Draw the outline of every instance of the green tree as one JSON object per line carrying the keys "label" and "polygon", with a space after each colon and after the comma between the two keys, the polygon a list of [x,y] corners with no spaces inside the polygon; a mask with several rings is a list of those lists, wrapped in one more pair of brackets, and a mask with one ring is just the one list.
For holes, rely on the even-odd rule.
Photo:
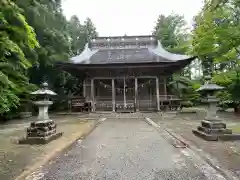
{"label": "green tree", "polygon": [[[157,39],[161,41],[162,45],[169,51],[173,53],[182,54],[187,54],[189,50],[190,46],[190,32],[186,26],[187,24],[183,16],[176,14],[171,14],[167,16],[163,15],[159,15],[156,24],[154,28],[153,33],[157,38]],[[181,75],[191,77],[191,72],[190,70],[191,68],[192,67],[188,66],[184,68],[180,74]]]}
{"label": "green tree", "polygon": [[211,74],[217,71],[229,70],[235,67],[239,53],[240,38],[240,34],[239,30],[240,26],[239,15],[239,7],[233,3],[225,3],[225,4],[213,9],[213,1],[206,1],[203,10],[196,16],[195,21],[195,28],[193,32],[193,39],[192,43],[193,47],[193,54],[198,55],[202,61],[203,66],[205,73],[210,72]]}
{"label": "green tree", "polygon": [[13,2],[9,0],[2,0],[0,3],[0,42],[0,115],[2,115],[19,105],[19,98],[25,94],[29,93],[32,87],[28,80],[27,73],[27,69],[31,67],[32,63],[34,63],[36,59],[34,58],[35,50],[39,45],[36,39],[34,30],[27,22],[21,11],[17,5]]}
{"label": "green tree", "polygon": [[181,16],[177,14],[172,14],[168,16],[162,15],[158,16],[157,22],[154,28],[153,34],[159,39],[164,47],[168,50],[172,52],[179,53],[183,53],[183,54],[187,52],[189,39],[189,35],[188,31],[186,27],[186,22],[183,16]]}
{"label": "green tree", "polygon": [[34,0],[28,0],[24,1],[20,0],[15,0],[18,6],[23,9],[26,19],[31,26],[36,30],[37,38],[41,46],[37,51],[37,63],[29,70],[29,74],[31,82],[35,84],[39,84],[46,79],[48,80],[50,85],[54,86],[54,83],[61,84],[61,83],[55,81],[59,73],[53,66],[55,62],[62,60],[67,60],[71,51],[69,39],[69,35],[67,31],[67,21],[65,17],[62,13],[60,1],[54,1],[42,0],[38,1]]}
{"label": "green tree", "polygon": [[77,55],[81,53],[83,51],[85,43],[87,42],[87,38],[85,34],[85,26],[81,24],[77,16],[75,15],[71,17],[68,23],[68,31],[71,38],[71,49],[73,53],[73,55]]}
{"label": "green tree", "polygon": [[200,86],[200,82],[198,81],[194,81],[190,79],[187,77],[177,75],[173,75],[172,79],[173,80],[168,83],[168,86],[171,90],[171,94],[172,93],[180,97],[183,101],[188,102],[195,103],[193,104],[199,103],[199,99],[200,97],[199,93],[196,92],[196,88],[197,90]]}
{"label": "green tree", "polygon": [[68,22],[62,12],[61,1],[59,0],[52,1],[46,0],[16,0],[16,2],[23,11],[27,21],[35,30],[40,47],[37,51],[37,63],[35,63],[33,67],[29,69],[30,82],[38,85],[47,80],[50,86],[54,91],[58,93],[60,98],[66,96],[75,92],[81,88],[80,84],[81,77],[76,78],[65,72],[55,67],[55,63],[61,61],[68,61],[69,57],[79,54],[83,49],[86,42],[89,38],[96,37],[97,34],[96,29],[91,20],[92,19],[87,19],[85,23],[81,25],[77,17],[73,16]]}
{"label": "green tree", "polygon": [[96,32],[96,28],[95,26],[90,18],[87,18],[84,23],[84,33],[87,41],[90,41],[88,40],[93,39],[97,37],[98,35],[97,30]]}
{"label": "green tree", "polygon": [[239,81],[237,75],[239,70],[240,36],[240,0],[218,0],[220,1],[212,0],[206,0],[203,8],[200,13],[196,16],[195,21],[195,26],[193,32],[193,37],[192,46],[193,54],[198,55],[202,62],[203,68],[203,72],[205,75],[209,74],[213,74],[213,80],[218,84],[226,87],[222,93],[219,93],[222,100],[222,104],[231,102],[235,109],[239,104],[238,99],[240,98],[235,95],[239,86]]}
{"label": "green tree", "polygon": [[[158,17],[157,22],[154,28],[153,33],[162,44],[167,50],[173,53],[181,54],[185,54],[189,51],[190,43],[190,34],[186,25],[188,25],[187,24],[183,16],[176,14],[170,14],[169,16],[161,15]],[[185,98],[182,94],[187,90],[192,93],[194,91],[190,91],[192,83],[188,83],[184,80],[192,81],[190,80],[191,76],[191,69],[190,65],[186,67],[181,71],[181,72],[174,75],[169,79],[169,88],[171,89],[172,93],[182,97],[183,98],[189,100],[189,98]],[[175,85],[179,83],[179,86],[184,86],[184,88],[180,88]],[[190,86],[187,89],[186,86]],[[185,76],[183,77],[180,76]]]}

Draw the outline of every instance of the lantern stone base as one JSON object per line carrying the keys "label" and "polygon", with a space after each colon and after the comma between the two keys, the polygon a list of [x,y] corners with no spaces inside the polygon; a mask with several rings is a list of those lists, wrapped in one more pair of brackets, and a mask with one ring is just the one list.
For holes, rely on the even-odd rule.
{"label": "lantern stone base", "polygon": [[226,124],[219,120],[205,120],[201,121],[201,126],[198,126],[197,129],[192,131],[195,135],[205,140],[210,141],[216,141],[220,140],[224,141],[239,140],[240,140],[240,134],[232,134],[232,130],[226,128]]}
{"label": "lantern stone base", "polygon": [[62,136],[63,133],[62,132],[58,133],[56,131],[56,125],[53,120],[45,120],[43,121],[39,121],[33,122],[31,123],[29,128],[27,128],[27,134],[26,138],[23,138],[19,140],[19,144],[46,144],[53,140],[54,140]]}

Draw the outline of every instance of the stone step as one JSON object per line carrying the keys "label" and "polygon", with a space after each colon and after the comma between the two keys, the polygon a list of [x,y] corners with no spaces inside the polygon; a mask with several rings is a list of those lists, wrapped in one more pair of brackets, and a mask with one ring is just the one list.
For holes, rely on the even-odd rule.
{"label": "stone step", "polygon": [[18,141],[19,144],[46,144],[53,140],[60,138],[63,134],[63,132],[58,132],[60,133],[56,133],[45,137],[31,137],[23,138]]}
{"label": "stone step", "polygon": [[201,126],[199,126],[196,128],[200,131],[204,132],[208,134],[232,134],[232,130],[223,128],[216,129],[212,129]]}
{"label": "stone step", "polygon": [[207,128],[214,129],[225,129],[226,128],[226,124],[221,121],[216,121],[202,120],[201,123],[202,126]]}
{"label": "stone step", "polygon": [[197,136],[207,141],[218,141],[218,136],[216,135],[208,134],[204,132],[197,130],[192,130],[193,133]]}
{"label": "stone step", "polygon": [[215,134],[208,134],[204,132],[197,130],[192,130],[193,133],[197,136],[207,141],[219,141],[217,140],[224,141],[231,141],[240,140],[240,134],[217,134],[219,135]]}
{"label": "stone step", "polygon": [[240,134],[223,134],[225,135],[220,135],[219,138],[219,140],[224,141],[229,141],[240,140]]}

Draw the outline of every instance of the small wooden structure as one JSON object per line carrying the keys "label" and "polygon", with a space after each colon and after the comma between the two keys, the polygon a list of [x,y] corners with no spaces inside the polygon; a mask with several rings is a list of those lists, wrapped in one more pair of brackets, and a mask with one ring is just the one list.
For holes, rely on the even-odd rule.
{"label": "small wooden structure", "polygon": [[92,111],[125,111],[129,112],[134,111],[158,111],[169,108],[172,109],[178,107],[180,100],[176,97],[168,94],[167,85],[167,78],[177,71],[183,68],[192,61],[196,57],[191,57],[184,55],[173,54],[165,50],[155,36],[119,36],[117,37],[100,37],[96,39],[93,39],[85,45],[85,49],[80,55],[71,58],[69,62],[62,62],[57,64],[58,67],[82,79],[83,83],[83,95],[87,101],[91,102]]}
{"label": "small wooden structure", "polygon": [[73,96],[75,97],[71,97],[70,100],[70,107],[71,111],[90,112],[91,110],[91,102],[86,101],[84,97],[80,96]]}

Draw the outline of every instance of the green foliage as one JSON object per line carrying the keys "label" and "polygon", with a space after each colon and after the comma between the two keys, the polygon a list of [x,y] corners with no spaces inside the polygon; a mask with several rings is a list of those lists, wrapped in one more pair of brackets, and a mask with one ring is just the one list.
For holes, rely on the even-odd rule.
{"label": "green foliage", "polygon": [[[190,35],[187,26],[186,27],[187,24],[183,16],[176,14],[171,14],[167,16],[161,15],[158,17],[157,22],[154,28],[153,33],[162,44],[167,50],[173,53],[182,54],[187,54],[190,50],[189,51],[190,45],[190,40],[189,42]],[[182,75],[185,76],[190,77],[191,75],[190,69],[191,70],[190,66],[186,66],[182,71]]]}
{"label": "green foliage", "polygon": [[84,46],[87,41],[86,35],[85,34],[84,27],[80,22],[77,16],[76,17],[75,15],[71,17],[69,22],[68,23],[68,30],[71,37],[71,47],[73,55],[78,55],[83,50]]}
{"label": "green foliage", "polygon": [[41,84],[44,80],[48,81],[52,89],[61,95],[71,94],[80,90],[80,80],[61,70],[54,68],[54,64],[58,61],[67,61],[70,56],[79,54],[82,50],[87,40],[97,36],[96,28],[89,17],[82,26],[76,17],[68,21],[66,19],[62,12],[61,4],[61,0],[50,1],[48,0],[17,0],[13,1],[9,0],[2,0],[0,3],[0,115],[9,115],[7,113],[12,111],[19,107],[19,100],[29,99],[29,92],[33,91],[37,85]]}
{"label": "green foliage", "polygon": [[31,67],[32,63],[28,58],[28,53],[33,52],[36,47],[39,47],[34,30],[27,22],[25,18],[18,7],[15,3],[9,0],[4,0],[0,2],[0,29],[1,27],[0,36],[0,115],[2,115],[9,111],[13,108],[17,108],[19,104],[19,97],[24,94],[28,92],[30,85],[28,81],[28,77],[26,76],[27,68]]}
{"label": "green foliage", "polygon": [[199,93],[196,92],[196,88],[197,90],[200,86],[200,83],[196,81],[190,80],[189,78],[177,75],[173,76],[171,83],[170,81],[168,85],[168,86],[172,93],[177,95],[183,100],[187,102],[196,103],[200,102],[199,101],[200,96]]}
{"label": "green foliage", "polygon": [[233,69],[239,62],[237,61],[239,54],[240,36],[240,32],[239,30],[240,26],[239,19],[240,8],[239,4],[234,1],[229,1],[228,3],[224,3],[220,6],[216,6],[216,1],[212,0],[205,1],[204,7],[200,13],[195,17],[195,28],[193,32],[193,36],[192,43],[193,46],[192,53],[199,56],[201,58],[204,70],[205,70],[204,74],[213,73],[216,71],[218,72],[227,71]]}
{"label": "green foliage", "polygon": [[[190,35],[188,30],[186,27],[186,22],[183,16],[181,16],[177,14],[172,14],[168,16],[162,15],[161,14],[158,18],[156,25],[154,29],[153,34],[157,36],[157,37],[168,51],[179,54],[186,54],[189,52],[190,44]],[[188,66],[179,74],[175,74],[171,79],[168,84],[168,87],[171,92],[172,93],[179,96],[180,97],[185,101],[183,102],[189,102],[192,106],[192,103],[196,103],[199,99],[199,95],[195,90],[200,86],[199,83],[194,81],[190,79],[191,75],[191,68],[192,67]]]}
{"label": "green foliage", "polygon": [[188,43],[189,33],[187,33],[186,22],[183,16],[181,16],[177,14],[172,14],[168,16],[162,15],[158,17],[156,25],[154,29],[153,34],[156,35],[166,49],[172,52],[183,54],[187,52],[189,45]]}
{"label": "green foliage", "polygon": [[193,107],[193,103],[190,101],[181,101],[180,106],[181,110],[182,108],[186,108]]}
{"label": "green foliage", "polygon": [[216,73],[213,77],[213,81],[217,84],[222,86],[227,87],[233,83],[235,81],[236,77],[236,71],[234,70],[230,71],[224,72],[217,74]]}
{"label": "green foliage", "polygon": [[61,1],[35,0],[16,0],[17,4],[23,9],[25,16],[31,26],[36,30],[37,38],[41,46],[37,51],[37,63],[33,67],[29,69],[30,82],[38,85],[47,80],[52,89],[61,96],[68,94],[72,94],[76,89],[80,89],[79,84],[80,80],[61,70],[55,68],[54,64],[59,61],[68,61],[69,57],[79,54],[83,50],[84,46],[88,39],[96,36],[97,34],[96,29],[91,20],[87,19],[83,26],[75,15],[68,22],[62,12]]}
{"label": "green foliage", "polygon": [[240,87],[239,79],[238,74],[239,69],[240,37],[240,15],[240,0],[205,0],[204,7],[200,12],[195,18],[195,24],[193,32],[192,45],[192,54],[198,55],[202,62],[202,66],[204,75],[209,75],[209,74],[213,76],[213,81],[217,84],[225,87],[224,91],[218,93],[218,96],[221,100],[220,105],[223,107],[234,107],[238,106],[240,97],[238,92]]}
{"label": "green foliage", "polygon": [[75,16],[75,15],[71,17],[69,22],[68,23],[68,31],[71,38],[71,49],[73,53],[73,55],[77,55],[81,53],[81,51],[83,51],[85,45],[88,41],[89,40],[97,37],[98,36],[98,32],[97,34],[96,29],[90,18],[87,18],[83,25],[81,24],[77,16]]}

